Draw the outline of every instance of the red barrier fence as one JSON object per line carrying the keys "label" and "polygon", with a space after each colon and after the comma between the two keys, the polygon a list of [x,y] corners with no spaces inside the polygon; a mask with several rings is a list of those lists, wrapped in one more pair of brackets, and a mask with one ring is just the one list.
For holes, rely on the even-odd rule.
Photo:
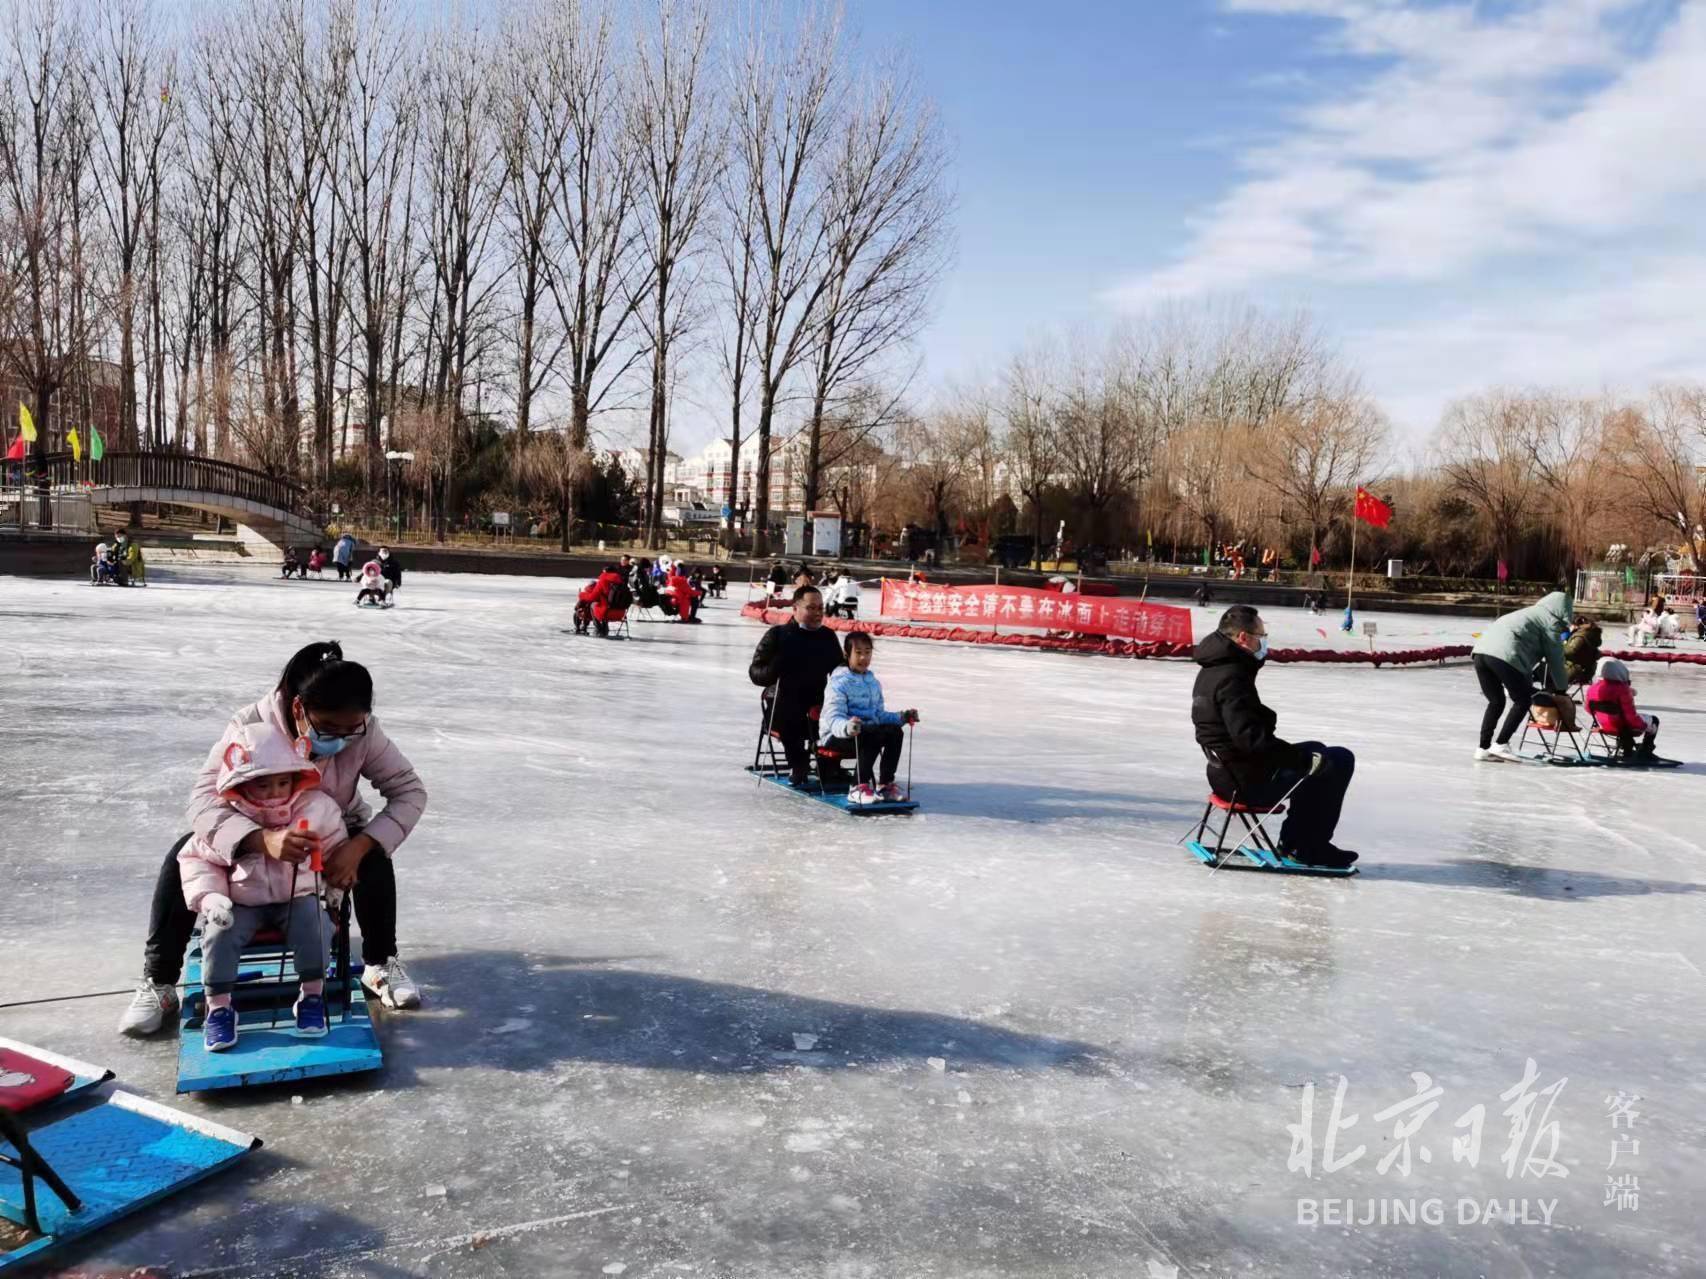
{"label": "red barrier fence", "polygon": [[1706,665],[1706,653],[1690,652],[1639,650],[1603,650],[1601,656],[1613,658],[1627,662],[1653,662],[1671,664]]}
{"label": "red barrier fence", "polygon": [[[933,626],[826,618],[823,625],[840,632],[861,630],[874,636],[927,639],[1062,652],[1141,658],[1189,658],[1193,645],[1158,641],[1138,641],[1086,636],[1073,638],[1035,634],[1001,633],[961,626]],[[1278,662],[1314,662],[1395,665],[1426,663],[1469,654],[1469,645],[1377,652],[1322,650],[1273,650],[1268,660]],[[742,607],[742,616],[772,624],[785,623],[793,614],[753,602]]]}

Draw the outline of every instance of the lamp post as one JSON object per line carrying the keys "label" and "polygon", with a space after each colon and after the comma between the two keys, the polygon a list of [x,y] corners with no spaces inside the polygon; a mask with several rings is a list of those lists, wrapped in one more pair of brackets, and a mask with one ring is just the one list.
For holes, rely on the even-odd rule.
{"label": "lamp post", "polygon": [[393,514],[394,535],[400,539],[403,528],[403,508],[401,500],[400,472],[403,465],[414,462],[414,454],[410,451],[389,450],[385,453]]}

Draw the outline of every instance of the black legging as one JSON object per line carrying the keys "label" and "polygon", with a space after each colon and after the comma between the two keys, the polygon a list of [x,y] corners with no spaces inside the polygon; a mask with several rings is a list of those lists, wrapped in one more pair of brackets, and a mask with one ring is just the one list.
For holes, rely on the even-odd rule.
{"label": "black legging", "polygon": [[[1508,743],[1529,711],[1535,688],[1532,682],[1508,662],[1486,654],[1474,654],[1472,661],[1482,691],[1487,700],[1480,732],[1480,748],[1485,749],[1492,745],[1497,727],[1499,744]],[[1504,711],[1508,692],[1511,704],[1508,713]],[[1499,725],[1500,713],[1504,713],[1503,725]]]}
{"label": "black legging", "polygon": [[[183,961],[197,917],[185,904],[177,853],[192,836],[185,834],[172,847],[159,872],[151,904],[144,973],[149,981],[163,985],[176,984],[181,974]],[[390,857],[376,847],[360,862],[353,898],[354,913],[360,929],[363,964],[382,965],[396,954],[396,880]]]}

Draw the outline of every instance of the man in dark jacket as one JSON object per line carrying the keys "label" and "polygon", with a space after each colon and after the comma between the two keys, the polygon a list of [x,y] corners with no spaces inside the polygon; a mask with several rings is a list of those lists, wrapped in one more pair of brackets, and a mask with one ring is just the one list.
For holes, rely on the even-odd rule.
{"label": "man in dark jacket", "polygon": [[[748,673],[753,684],[770,690],[773,701],[769,725],[780,734],[794,786],[801,786],[809,779],[809,755],[816,733],[807,713],[821,707],[828,676],[846,660],[833,632],[823,627],[823,600],[816,587],[804,586],[794,591],[792,620],[770,628],[758,643]],[[844,783],[837,770],[826,770],[825,785]]]}
{"label": "man in dark jacket", "polygon": [[1355,764],[1352,751],[1315,742],[1289,743],[1276,735],[1277,715],[1263,704],[1254,684],[1268,652],[1266,627],[1253,607],[1238,604],[1224,611],[1216,630],[1197,644],[1193,657],[1201,668],[1193,687],[1192,716],[1196,740],[1209,756],[1208,779],[1215,794],[1231,799],[1235,788],[1241,801],[1258,807],[1276,804],[1291,791],[1278,843],[1283,853],[1302,863],[1347,869],[1358,856],[1331,843]]}

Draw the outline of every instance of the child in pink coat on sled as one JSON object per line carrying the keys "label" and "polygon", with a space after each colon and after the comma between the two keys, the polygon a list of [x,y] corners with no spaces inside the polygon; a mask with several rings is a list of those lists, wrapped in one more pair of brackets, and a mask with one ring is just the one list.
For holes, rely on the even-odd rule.
{"label": "child in pink coat on sled", "polygon": [[[278,860],[262,854],[238,855],[234,861],[198,836],[178,853],[185,903],[201,917],[203,978],[208,1008],[203,1037],[208,1051],[225,1051],[237,1042],[237,1018],[232,999],[242,949],[265,929],[281,930],[294,957],[301,992],[294,1009],[299,1034],[320,1037],[327,1033],[323,978],[329,962],[329,925],[318,896],[321,878],[314,866]],[[216,787],[224,803],[266,829],[295,828],[318,839],[316,859],[344,842],[347,835],[341,807],[318,786],[321,773],[310,760],[307,739],[292,741],[275,727],[262,722],[232,730],[222,745],[223,763]]]}

